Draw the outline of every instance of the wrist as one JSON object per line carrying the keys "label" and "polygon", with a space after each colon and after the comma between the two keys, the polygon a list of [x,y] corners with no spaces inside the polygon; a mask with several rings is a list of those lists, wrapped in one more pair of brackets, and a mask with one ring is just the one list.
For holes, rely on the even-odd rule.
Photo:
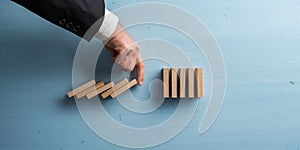
{"label": "wrist", "polygon": [[103,41],[109,40],[108,39],[112,36],[115,31],[117,27],[118,23],[119,20],[117,16],[111,12],[109,10],[105,9],[105,15],[101,26],[97,33],[96,33],[95,37]]}

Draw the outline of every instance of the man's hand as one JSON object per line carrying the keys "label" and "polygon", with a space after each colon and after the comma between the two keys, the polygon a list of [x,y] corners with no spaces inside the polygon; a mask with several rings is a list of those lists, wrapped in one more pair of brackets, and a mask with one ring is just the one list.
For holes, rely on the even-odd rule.
{"label": "man's hand", "polygon": [[110,39],[104,41],[106,48],[110,51],[112,59],[124,70],[129,72],[133,70],[135,66],[137,69],[137,76],[136,78],[139,85],[143,85],[142,84],[144,77],[144,63],[140,54],[140,50],[138,45],[137,44],[122,27],[118,24],[115,30]]}

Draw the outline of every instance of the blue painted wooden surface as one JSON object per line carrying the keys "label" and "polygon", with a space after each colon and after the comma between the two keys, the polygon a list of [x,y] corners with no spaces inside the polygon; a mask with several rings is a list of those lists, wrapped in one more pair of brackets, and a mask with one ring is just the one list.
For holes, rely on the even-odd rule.
{"label": "blue painted wooden surface", "polygon": [[[197,113],[185,130],[169,142],[155,147],[153,149],[270,149],[300,149],[300,100],[300,66],[300,1],[296,0],[269,0],[263,1],[257,0],[247,1],[227,0],[220,1],[186,0],[154,0],[150,2],[162,2],[180,6],[195,15],[207,25],[215,36],[220,45],[226,65],[227,73],[227,89],[224,104],[218,119],[209,131],[202,135],[197,134],[198,125],[201,118],[201,113]],[[0,5],[0,105],[0,149],[73,149],[124,149],[107,142],[97,136],[86,126],[79,113],[74,102],[65,98],[65,94],[71,87],[72,64],[79,38],[43,20],[8,0],[1,0]],[[121,122],[131,125],[138,119],[142,119],[124,111],[112,110],[111,115]],[[148,1],[140,0],[113,1],[107,0],[107,8],[116,9],[125,5]],[[162,121],[150,117],[138,125],[143,126],[155,124]],[[163,106],[164,111],[171,114],[175,106]],[[116,103],[112,102],[108,106],[108,111],[114,107]],[[173,38],[164,33],[163,39]],[[181,42],[188,50],[190,45]],[[158,28],[156,32],[166,32]],[[148,68],[155,64],[147,63]],[[109,54],[104,53],[104,58]],[[108,58],[107,63],[112,63]],[[151,74],[151,68],[147,71]],[[206,108],[200,106],[200,110]]]}

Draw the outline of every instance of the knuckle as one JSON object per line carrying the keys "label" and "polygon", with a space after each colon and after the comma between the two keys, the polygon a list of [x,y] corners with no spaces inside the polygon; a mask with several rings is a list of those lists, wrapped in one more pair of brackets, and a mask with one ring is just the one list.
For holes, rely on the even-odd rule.
{"label": "knuckle", "polygon": [[136,52],[140,52],[140,48],[139,45],[136,44],[135,49],[138,51]]}

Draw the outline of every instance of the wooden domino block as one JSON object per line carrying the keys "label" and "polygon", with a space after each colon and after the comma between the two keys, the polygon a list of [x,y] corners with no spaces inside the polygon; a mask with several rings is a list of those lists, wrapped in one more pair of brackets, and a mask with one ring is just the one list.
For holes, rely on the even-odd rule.
{"label": "wooden domino block", "polygon": [[163,68],[163,94],[164,98],[169,98],[169,69],[167,68]]}
{"label": "wooden domino block", "polygon": [[90,87],[77,94],[76,93],[76,98],[79,99],[83,97],[96,90],[104,85],[104,82],[102,81],[98,83],[97,84]]}
{"label": "wooden domino block", "polygon": [[84,90],[96,84],[96,81],[94,80],[92,80],[86,83],[71,91],[67,93],[68,97],[70,98]]}
{"label": "wooden domino block", "polygon": [[171,88],[172,86],[171,91],[172,96],[171,97],[173,98],[177,98],[177,73],[175,68],[172,68],[171,71]]}
{"label": "wooden domino block", "polygon": [[186,89],[185,91],[186,87],[186,69],[185,68],[181,68],[179,69],[180,77],[180,91],[179,95],[180,93],[180,98],[185,98]]}
{"label": "wooden domino block", "polygon": [[98,95],[99,94],[100,94],[105,91],[109,89],[113,86],[114,86],[114,82],[111,82],[101,87],[95,91],[92,92],[87,95],[87,98],[90,99]]}
{"label": "wooden domino block", "polygon": [[117,90],[121,88],[123,86],[129,82],[128,79],[125,79],[123,80],[114,86],[112,88],[101,94],[102,98],[104,99],[111,95],[112,94]]}
{"label": "wooden domino block", "polygon": [[111,95],[112,98],[115,98],[124,92],[132,87],[137,84],[137,81],[134,79],[128,83],[116,91],[112,94]]}
{"label": "wooden domino block", "polygon": [[194,69],[192,68],[188,68],[188,97],[190,98],[194,98]]}
{"label": "wooden domino block", "polygon": [[202,81],[203,83],[202,78],[202,68],[196,68],[196,76],[197,80],[196,78],[197,82],[197,97],[199,98],[203,97],[203,85]]}

